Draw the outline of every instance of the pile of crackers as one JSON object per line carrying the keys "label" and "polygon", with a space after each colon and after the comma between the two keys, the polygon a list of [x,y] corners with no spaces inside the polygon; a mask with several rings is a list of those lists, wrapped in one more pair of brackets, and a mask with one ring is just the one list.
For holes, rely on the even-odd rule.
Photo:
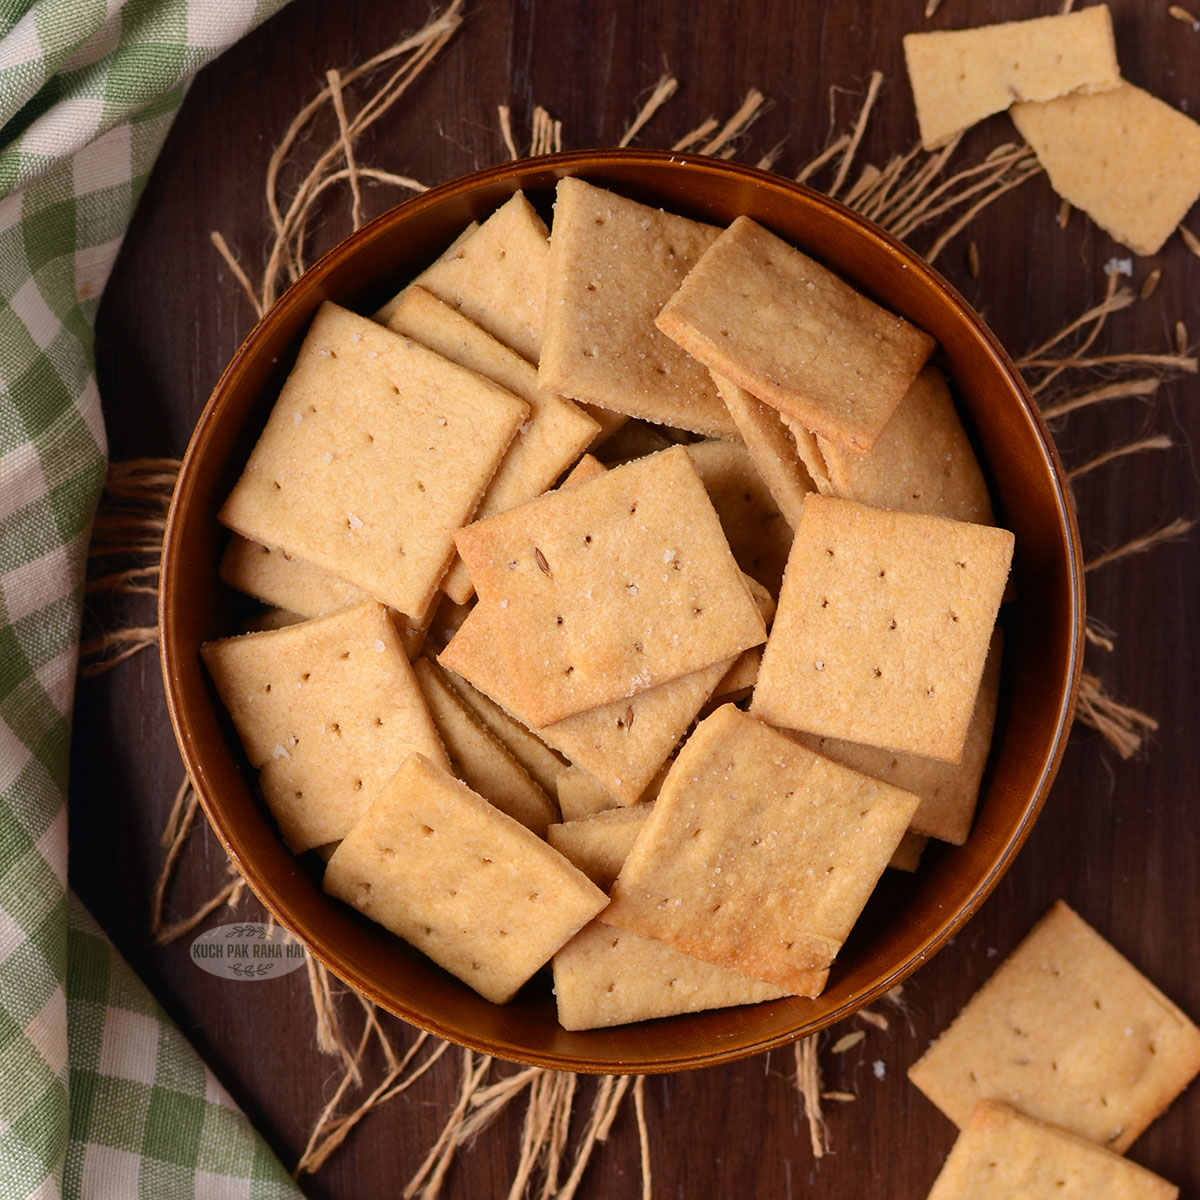
{"label": "pile of crackers", "polygon": [[945,145],[979,120],[1006,111],[1047,172],[1053,189],[1068,203],[1083,210],[1112,237],[1143,256],[1157,253],[1200,196],[1200,126],[1187,115],[1121,78],[1109,9],[1104,4],[1030,20],[960,30],[909,34],[903,41],[923,146],[929,150]]}
{"label": "pile of crackers", "polygon": [[506,1002],[549,962],[562,1025],[584,1029],[791,995],[816,996],[886,866],[914,868],[926,839],[966,840],[991,739],[1002,656],[996,626],[1014,538],[994,525],[988,491],[928,334],[880,307],[814,260],[746,217],[722,229],[644,205],[574,177],[558,184],[552,232],[520,193],[464,235],[372,318],[324,303],[220,520],[234,531],[221,571],[226,582],[274,606],[248,633],[208,644],[202,653],[287,846],[325,858],[324,888],[411,943],[491,1001]]}
{"label": "pile of crackers", "polygon": [[1051,1200],[1065,1196],[1118,1200],[1175,1200],[1178,1188],[1122,1156],[1141,1133],[1200,1072],[1200,1028],[1076,913],[1061,901],[1052,908],[909,1071],[909,1078],[962,1130],[928,1200]]}

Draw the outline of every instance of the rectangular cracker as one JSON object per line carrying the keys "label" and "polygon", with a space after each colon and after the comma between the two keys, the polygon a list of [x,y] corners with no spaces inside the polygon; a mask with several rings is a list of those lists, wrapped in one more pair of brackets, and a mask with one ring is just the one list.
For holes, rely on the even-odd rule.
{"label": "rectangular cracker", "polygon": [[602,705],[629,699],[643,691],[730,658],[765,639],[764,625],[728,546],[716,514],[684,448],[676,447],[615,469],[589,481],[550,494],[460,530],[455,541],[481,597],[519,699],[519,712],[538,728]]}
{"label": "rectangular cracker", "polygon": [[[576,765],[593,775],[620,804],[633,804],[642,798],[649,784],[730,667],[728,659],[687,674],[639,693],[538,728],[540,738]],[[524,719],[523,701],[516,693],[506,659],[499,650],[491,605],[480,603],[439,658],[442,666],[468,680],[518,719]]]}
{"label": "rectangular cracker", "polygon": [[592,1029],[737,1005],[762,1003],[788,995],[784,989],[699,960],[685,954],[665,944],[593,921],[553,956],[554,987],[559,1023],[567,1030]]}
{"label": "rectangular cracker", "polygon": [[641,831],[650,812],[650,805],[640,804],[632,807],[604,810],[579,818],[551,825],[547,833],[548,843],[561,853],[602,890],[608,891],[617,877],[634,842]]}
{"label": "rectangular cracker", "polygon": [[407,758],[329,861],[324,878],[324,889],[397,934],[495,1004],[509,1001],[525,981],[604,906],[607,898],[581,873],[535,835],[422,755]]}
{"label": "rectangular cracker", "polygon": [[1200,1070],[1200,1029],[1131,964],[1060,900],[966,1005],[951,1025],[909,1070],[909,1079],[962,1129],[978,1101],[988,1099],[1010,1103],[1026,1115],[1047,1121],[1122,1154]]}
{"label": "rectangular cracker", "polygon": [[478,794],[541,837],[545,837],[548,826],[558,818],[558,813],[547,795],[501,743],[468,709],[440,669],[429,659],[422,655],[413,664],[414,673],[448,756],[451,771]]}
{"label": "rectangular cracker", "polygon": [[970,833],[984,769],[989,755],[996,712],[1003,655],[1001,631],[997,630],[991,643],[960,761],[954,763],[803,733],[790,735],[815,751],[862,772],[884,780],[920,797],[921,803],[910,826],[912,833],[933,837],[960,846]]}
{"label": "rectangular cracker", "polygon": [[231,537],[219,567],[219,577],[225,583],[268,604],[284,608],[307,619],[367,602],[373,598],[368,593],[336,575],[281,550],[252,541],[235,533]]}
{"label": "rectangular cracker", "polygon": [[711,436],[738,436],[706,372],[654,327],[654,317],[719,231],[715,228],[628,199],[574,178],[563,178],[558,185],[550,251],[545,330],[538,381],[552,391],[606,409]]}
{"label": "rectangular cracker", "polygon": [[855,452],[868,452],[934,348],[934,339],[901,317],[880,307],[826,268],[747,217],[738,217],[706,252],[656,318],[656,326],[702,363],[810,430]]}
{"label": "rectangular cracker", "polygon": [[918,798],[818,756],[728,704],[702,722],[684,745],[613,888],[611,905],[601,915],[602,922],[662,941],[696,957],[783,987],[797,995],[815,996],[822,990],[831,964],[906,829]]}
{"label": "rectangular cracker", "polygon": [[687,450],[715,508],[735,559],[742,571],[762,584],[772,595],[777,596],[792,539],[792,531],[756,467],[749,451],[744,445],[714,439],[689,444]]}
{"label": "rectangular cracker", "polygon": [[365,318],[327,302],[318,310],[291,372],[238,482],[219,513],[221,521],[245,537],[282,549],[346,579],[403,613],[424,613],[453,554],[453,532],[470,517],[514,435],[529,413],[528,405],[501,388]]}
{"label": "rectangular cracker", "polygon": [[[522,192],[517,192],[471,232],[457,241],[434,263],[416,278],[415,283],[456,309],[495,338],[533,364],[538,362],[541,349],[549,252],[548,229]],[[375,317],[385,324],[402,299],[402,292]]]}
{"label": "rectangular cracker", "polygon": [[1074,206],[1086,212],[1101,228],[1139,255],[1155,255],[1200,196],[1200,126],[1185,114],[1133,85],[1123,83],[1114,90],[1091,96],[1072,96],[1046,102],[1015,104],[1010,112],[1020,134],[1035,151],[1055,191]]}
{"label": "rectangular cracker", "polygon": [[770,638],[766,647],[750,711],[774,725],[954,762],[960,760],[1013,551],[1011,532],[922,514],[893,512],[815,494],[809,496],[795,537]]}
{"label": "rectangular cracker", "polygon": [[799,519],[805,495],[817,489],[798,453],[796,444],[778,411],[758,400],[731,380],[713,371],[712,377],[753,459],[758,473],[769,489],[786,521],[794,529]]}
{"label": "rectangular cracker", "polygon": [[834,492],[829,475],[829,470],[822,451],[824,445],[830,445],[809,430],[794,417],[783,414],[784,424],[792,434],[798,456],[806,468],[817,490],[824,495],[830,495]]}
{"label": "rectangular cracker", "polygon": [[[545,492],[597,436],[601,426],[572,402],[538,388],[536,368],[463,315],[417,284],[405,290],[387,320],[388,329],[417,341],[446,358],[481,375],[527,402],[531,414],[521,425],[477,507],[476,520],[514,506]],[[456,603],[463,604],[473,595],[473,588],[462,562],[456,559],[442,582],[442,588]]]}
{"label": "rectangular cracker", "polygon": [[1010,1200],[1018,1195],[1023,1200],[1062,1200],[1066,1197],[1087,1200],[1176,1200],[1180,1191],[1161,1177],[1095,1144],[1049,1124],[1023,1115],[1005,1104],[981,1100],[958,1137],[929,1195],[927,1200]]}
{"label": "rectangular cracker", "polygon": [[550,797],[556,794],[557,780],[568,765],[536,735],[499,705],[461,676],[446,670],[444,674],[463,702],[483,725],[504,745],[530,776]]}
{"label": "rectangular cracker", "polygon": [[344,837],[371,799],[409,753],[419,752],[445,765],[445,754],[392,622],[381,604],[370,603],[281,629],[210,642],[201,649],[204,661],[236,728],[251,765],[260,769],[259,785],[289,847],[295,854]]}
{"label": "rectangular cracker", "polygon": [[957,134],[990,115],[1004,111],[1017,101],[1045,101],[1070,94],[1107,91],[1121,82],[1108,6],[1097,5],[1075,12],[959,30],[910,33],[902,41],[924,149],[931,150],[947,143]]}
{"label": "rectangular cracker", "polygon": [[817,441],[829,474],[831,494],[883,508],[926,513],[979,524],[994,524],[988,488],[970,442],[958,416],[946,380],[938,369],[927,365],[910,388],[868,455],[857,455],[819,437]]}

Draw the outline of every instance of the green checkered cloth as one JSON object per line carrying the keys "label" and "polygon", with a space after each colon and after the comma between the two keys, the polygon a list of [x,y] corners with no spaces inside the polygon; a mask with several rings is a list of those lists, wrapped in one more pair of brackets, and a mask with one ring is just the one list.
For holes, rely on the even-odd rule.
{"label": "green checkered cloth", "polygon": [[93,320],[132,210],[192,74],[286,0],[0,0],[0,1193],[5,1197],[174,1198],[294,1197],[300,1194],[271,1152],[70,891],[67,879],[67,785],[69,736],[88,535],[106,467],[106,444],[92,359]]}

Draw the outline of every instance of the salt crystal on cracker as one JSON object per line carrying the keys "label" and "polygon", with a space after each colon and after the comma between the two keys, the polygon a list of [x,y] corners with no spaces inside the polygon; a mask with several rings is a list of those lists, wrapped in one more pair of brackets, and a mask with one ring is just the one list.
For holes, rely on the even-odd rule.
{"label": "salt crystal on cracker", "polygon": [[1073,96],[1054,101],[1014,105],[1010,113],[1020,133],[1035,151],[1057,193],[1072,205],[1084,211],[1112,237],[1141,255],[1156,254],[1200,196],[1200,125],[1176,109],[1135,86],[1125,83],[1112,91],[1090,96]]}
{"label": "salt crystal on cracker", "polygon": [[980,1101],[959,1136],[929,1194],[928,1200],[1010,1200],[1018,1196],[1025,1200],[1060,1200],[1064,1197],[1077,1197],[1084,1200],[1175,1200],[1179,1189],[1155,1174],[1095,1144],[1042,1121],[1028,1117],[1001,1103]]}
{"label": "salt crystal on cracker", "polygon": [[406,940],[495,1004],[509,1001],[524,982],[604,906],[607,897],[564,858],[525,828],[426,758],[416,755],[406,759],[329,861],[323,887]]}
{"label": "salt crystal on cracker", "polygon": [[664,942],[694,956],[808,996],[820,993],[832,962],[909,823],[918,798],[816,755],[728,704],[701,723],[681,749],[617,881],[601,921]]}
{"label": "salt crystal on cracker", "polygon": [[1025,1114],[1051,1123],[1122,1153],[1200,1070],[1200,1029],[1127,960],[1060,900],[959,1013],[954,1022],[909,1070],[909,1078],[962,1129],[978,1100],[990,1099],[1009,1103]]}
{"label": "salt crystal on cracker", "polygon": [[424,613],[452,557],[454,530],[468,520],[518,428],[529,415],[528,405],[503,389],[370,321],[327,302],[318,310],[290,374],[242,474],[220,512],[221,521],[244,536],[284,550],[344,578],[403,613]]}
{"label": "salt crystal on cracker", "polygon": [[371,603],[282,629],[209,642],[202,649],[203,658],[237,730],[251,765],[261,769],[259,785],[289,847],[297,853],[345,836],[372,797],[408,754],[418,751],[444,764],[445,754],[395,630],[383,606]]}
{"label": "salt crystal on cracker", "polygon": [[877,305],[825,267],[747,217],[739,217],[713,243],[656,317],[657,327],[711,369],[814,432],[855,452],[868,452],[934,348],[934,339],[907,321]]}
{"label": "salt crystal on cracker", "polygon": [[628,199],[575,178],[563,178],[558,185],[550,252],[545,334],[539,366],[539,382],[552,391],[614,411],[707,435],[737,438],[736,431],[704,369],[654,327],[656,314],[719,231],[715,228]]}
{"label": "salt crystal on cracker", "polygon": [[805,501],[750,711],[770,723],[822,735],[955,762],[961,757],[1015,542],[1009,531],[920,514],[900,513],[813,494]]}
{"label": "salt crystal on cracker", "polygon": [[913,33],[902,39],[924,148],[930,150],[942,145],[969,126],[1022,100],[1043,101],[1077,92],[1098,92],[1116,87],[1120,81],[1110,14],[1106,5],[1097,5],[1075,12],[960,30]]}

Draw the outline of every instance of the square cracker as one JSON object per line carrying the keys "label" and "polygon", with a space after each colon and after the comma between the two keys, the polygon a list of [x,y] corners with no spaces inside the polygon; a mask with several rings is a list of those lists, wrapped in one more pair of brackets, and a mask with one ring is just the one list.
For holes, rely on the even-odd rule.
{"label": "square cracker", "polygon": [[695,959],[661,942],[607,926],[596,919],[553,956],[554,987],[559,1023],[569,1031],[596,1028],[744,1004],[754,1004],[785,997],[788,992],[776,985],[755,980],[734,971]]}
{"label": "square cracker", "polygon": [[815,996],[822,990],[831,964],[906,829],[918,798],[815,754],[729,704],[702,721],[682,748],[611,893],[612,903],[601,916],[604,923],[661,940],[693,956],[778,985],[798,995]]}
{"label": "square cracker", "polygon": [[954,136],[987,116],[1007,110],[1016,100],[1043,101],[1073,93],[1104,91],[1118,86],[1120,79],[1110,14],[1106,5],[1097,5],[1075,12],[960,30],[911,33],[902,40],[924,149],[930,150],[949,142]]}
{"label": "square cracker", "polygon": [[792,539],[792,531],[756,467],[749,451],[744,445],[720,440],[706,440],[688,445],[687,449],[717,513],[733,554],[741,569],[777,596]]}
{"label": "square cracker", "polygon": [[417,751],[445,765],[445,754],[392,622],[382,605],[373,602],[277,630],[210,642],[202,648],[202,656],[236,728],[252,767],[261,768],[260,787],[290,849],[297,853],[343,837],[366,808],[369,801],[405,757]]}
{"label": "square cracker", "polygon": [[875,304],[831,271],[747,217],[737,217],[698,262],[656,318],[656,326],[711,369],[810,429],[854,452],[867,453],[934,348],[934,339],[901,317]]}
{"label": "square cracker", "polygon": [[607,898],[570,863],[531,832],[422,755],[406,759],[329,861],[324,878],[325,889],[402,937],[489,1000],[506,1003],[523,983],[604,906]]}
{"label": "square cracker", "polygon": [[582,768],[570,766],[556,779],[556,788],[559,806],[564,823],[574,822],[595,814],[619,808],[617,800],[607,788]]}
{"label": "square cracker", "polygon": [[[519,504],[543,493],[570,467],[600,431],[599,424],[570,401],[538,388],[536,368],[463,315],[416,284],[403,292],[387,321],[388,329],[413,339],[451,361],[476,372],[519,397],[529,405],[530,417],[521,425],[477,507],[476,520]],[[441,586],[454,602],[462,605],[473,595],[473,586],[460,560],[455,560]]]}
{"label": "square cracker", "polygon": [[[638,693],[538,728],[541,739],[598,780],[618,803],[628,805],[640,800],[655,775],[730,667],[730,661],[724,660]],[[523,701],[518,694],[505,657],[499,648],[492,605],[479,603],[439,658],[441,665],[463,677],[517,718],[524,720]]]}
{"label": "square cracker", "polygon": [[242,536],[282,549],[342,577],[404,613],[424,613],[453,555],[453,532],[469,518],[529,409],[528,405],[500,387],[365,318],[326,302],[319,308],[289,376],[245,468],[218,517]]}
{"label": "square cracker", "polygon": [[461,529],[455,540],[483,602],[519,699],[519,713],[538,728],[599,706],[629,698],[660,684],[730,658],[765,639],[764,625],[685,448],[677,447],[631,463]]}
{"label": "square cracker", "polygon": [[464,704],[441,670],[429,658],[422,656],[413,664],[414,673],[450,761],[450,770],[477,793],[541,837],[558,815],[550,799],[504,746]]}
{"label": "square cracker", "polygon": [[961,1128],[980,1099],[995,1099],[1122,1153],[1200,1070],[1200,1030],[1131,964],[1060,900],[981,988],[926,1053],[909,1070],[909,1079]]}
{"label": "square cracker", "polygon": [[[451,306],[530,362],[537,363],[541,350],[549,252],[548,231],[542,219],[521,191],[515,193],[480,225],[459,239],[435,262],[417,277],[414,282]],[[402,292],[375,315],[377,320],[387,324],[403,296]]]}
{"label": "square cracker", "polygon": [[577,179],[564,177],[558,184],[551,242],[544,339],[538,381],[551,390],[600,407],[706,435],[737,438],[736,430],[704,369],[654,327],[654,317],[719,232],[716,228],[635,202]]}
{"label": "square cracker", "polygon": [[1072,96],[1047,102],[1016,104],[1010,112],[1018,130],[1037,154],[1055,191],[1072,205],[1083,210],[1112,237],[1143,256],[1157,253],[1200,195],[1200,124],[1141,89],[1125,83],[1112,91],[1090,96]]}
{"label": "square cracker", "polygon": [[809,496],[793,544],[770,639],[766,647],[750,711],[770,723],[821,735],[956,762],[960,760],[1012,555],[1014,538],[1008,531],[920,514],[893,512],[816,494]]}
{"label": "square cracker", "polygon": [[990,750],[997,705],[1002,662],[1002,637],[998,629],[992,640],[960,760],[957,764],[805,733],[789,735],[815,751],[862,772],[884,780],[920,797],[921,803],[909,827],[912,833],[962,845],[970,832],[982,778]]}
{"label": "square cracker", "polygon": [[981,1100],[958,1137],[927,1199],[933,1200],[1080,1200],[1176,1200],[1178,1189],[1160,1177],[1114,1153],[1045,1122],[1030,1118],[1003,1104]]}
{"label": "square cracker", "polygon": [[857,455],[818,436],[817,441],[829,477],[831,494],[883,508],[926,513],[981,524],[995,523],[987,486],[943,374],[933,366],[926,366],[904,397],[868,455]]}
{"label": "square cracker", "polygon": [[786,521],[794,529],[799,520],[805,495],[817,489],[797,450],[796,444],[778,411],[758,400],[732,381],[714,372],[712,377],[749,450],[759,475],[766,484]]}

